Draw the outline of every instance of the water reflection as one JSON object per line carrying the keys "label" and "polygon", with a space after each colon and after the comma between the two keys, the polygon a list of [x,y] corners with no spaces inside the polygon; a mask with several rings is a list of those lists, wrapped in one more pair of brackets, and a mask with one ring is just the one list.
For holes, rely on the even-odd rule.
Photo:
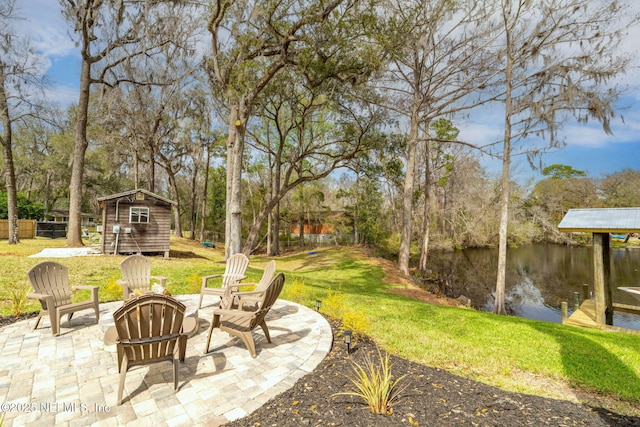
{"label": "water reflection", "polygon": [[[515,315],[528,318],[561,323],[561,302],[567,301],[572,310],[575,291],[582,297],[584,283],[589,286],[589,290],[593,292],[593,261],[592,248],[548,245],[533,245],[519,248],[510,248],[508,252],[505,297],[507,310]],[[463,295],[469,298],[476,309],[490,312],[493,308],[497,266],[497,249],[469,249],[450,253],[430,253],[430,267],[438,274],[440,291],[453,298]],[[628,293],[615,289],[624,286],[640,286],[639,274],[640,266],[640,248],[625,249],[611,248],[611,282],[613,290],[613,301],[625,304],[638,305],[638,301]],[[613,325],[640,330],[640,316],[624,313],[615,313]]]}

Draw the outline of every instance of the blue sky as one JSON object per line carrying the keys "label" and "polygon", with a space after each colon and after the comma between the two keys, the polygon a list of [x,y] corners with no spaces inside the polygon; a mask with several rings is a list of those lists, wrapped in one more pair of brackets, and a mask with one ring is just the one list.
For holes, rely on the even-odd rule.
{"label": "blue sky", "polygon": [[[640,80],[640,61],[636,61],[621,83],[631,87],[618,104],[622,107],[619,111],[625,118],[624,123],[617,117],[612,124],[613,135],[606,135],[596,122],[588,125],[567,124],[562,133],[568,146],[562,150],[545,154],[542,158],[542,167],[558,163],[569,165],[576,169],[585,171],[590,176],[596,178],[628,168],[640,170],[640,89],[637,84]],[[58,0],[19,0],[20,10],[19,15],[27,19],[18,26],[34,43],[40,54],[46,58],[46,75],[51,83],[47,91],[51,100],[66,106],[77,102],[80,63],[78,51],[68,34],[68,27],[60,15]],[[500,139],[502,132],[502,111],[496,110],[478,112],[466,123],[455,123],[461,129],[460,138],[478,145]],[[540,179],[539,173],[531,170],[526,160],[514,158],[513,176],[521,182],[529,178]],[[636,47],[640,41],[640,28],[633,28],[622,47],[623,51],[638,55]],[[501,166],[499,161],[486,158],[482,162],[490,175],[499,175]],[[637,6],[640,11],[640,1],[633,6]]]}
{"label": "blue sky", "polygon": [[[566,146],[562,149],[552,150],[543,155],[534,163],[541,168],[555,164],[564,164],[585,172],[591,178],[601,178],[609,174],[630,168],[640,171],[640,90],[635,90],[621,97],[618,103],[617,114],[611,124],[613,135],[606,134],[599,123],[592,121],[587,124],[568,123],[564,125],[560,137],[564,139]],[[503,111],[494,110],[478,116],[477,120],[465,126],[461,126],[460,139],[474,141],[479,145],[501,139],[503,132]],[[529,179],[539,180],[543,178],[539,170],[533,170],[525,158],[516,156],[513,159],[512,175],[517,181],[524,182]],[[491,176],[501,174],[501,161],[485,157],[482,163]]]}

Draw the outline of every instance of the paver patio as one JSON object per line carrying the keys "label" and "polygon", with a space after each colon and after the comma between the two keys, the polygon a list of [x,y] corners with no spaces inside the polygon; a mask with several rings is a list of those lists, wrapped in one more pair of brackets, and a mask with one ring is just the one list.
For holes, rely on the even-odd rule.
{"label": "paver patio", "polygon": [[[214,306],[210,304],[199,310],[199,330],[188,341],[186,359],[179,367],[179,388],[174,394],[171,362],[165,362],[133,368],[127,373],[123,404],[116,406],[119,376],[115,346],[105,346],[102,341],[104,326],[96,324],[93,312],[89,310],[77,313],[70,323],[63,317],[60,336],[53,338],[47,317],[43,319],[38,329],[33,332],[34,318],[0,328],[0,403],[6,416],[5,426],[42,425],[71,426],[216,426],[247,415],[275,396],[291,387],[297,380],[313,370],[329,352],[333,340],[331,327],[324,317],[307,307],[279,299],[266,318],[273,343],[267,343],[260,328],[254,334],[258,356],[253,360],[241,341],[219,330],[214,330],[210,353],[204,354],[207,331]],[[110,315],[122,301],[100,304],[101,318]],[[189,304],[197,304],[199,294],[177,297]]]}

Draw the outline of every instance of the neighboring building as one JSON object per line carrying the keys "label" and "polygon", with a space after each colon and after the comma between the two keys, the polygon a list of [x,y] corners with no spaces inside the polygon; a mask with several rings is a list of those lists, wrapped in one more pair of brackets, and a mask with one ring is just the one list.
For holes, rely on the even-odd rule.
{"label": "neighboring building", "polygon": [[[314,212],[294,215],[293,218],[299,218],[296,220],[291,220],[290,225],[290,233],[291,237],[299,237],[302,231],[305,241],[314,244],[324,244],[331,243],[335,244],[339,241],[346,241],[353,242],[353,236],[351,224],[351,220],[341,211],[323,211],[321,212]],[[350,232],[336,232],[336,225],[340,229],[348,229]]]}
{"label": "neighboring building", "polygon": [[175,202],[143,189],[137,189],[121,193],[97,198],[99,205],[102,210],[102,252],[106,254],[163,253],[164,257],[169,257],[169,251],[172,207]]}
{"label": "neighboring building", "polygon": [[[45,214],[45,216],[47,221],[68,223],[69,219],[69,210],[58,210],[54,209]],[[94,227],[96,224],[97,215],[90,214],[86,213],[81,213],[81,227]]]}
{"label": "neighboring building", "polygon": [[[69,210],[52,209],[52,210],[44,214],[44,221],[38,221],[36,224],[36,235],[39,237],[45,237],[54,239],[59,238],[65,238],[67,235],[67,228],[69,220]],[[84,230],[96,227],[96,223],[97,215],[85,213],[81,213],[81,226]]]}

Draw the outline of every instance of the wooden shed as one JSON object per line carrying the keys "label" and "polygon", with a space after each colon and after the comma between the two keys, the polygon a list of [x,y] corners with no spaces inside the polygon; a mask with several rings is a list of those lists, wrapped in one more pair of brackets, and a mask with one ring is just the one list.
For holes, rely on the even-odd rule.
{"label": "wooden shed", "polygon": [[594,288],[595,326],[613,325],[613,314],[615,308],[623,311],[632,309],[612,302],[612,293],[610,279],[611,274],[610,251],[610,233],[617,234],[636,233],[640,232],[640,207],[632,208],[603,208],[581,209],[570,209],[566,214],[558,226],[559,231],[572,232],[587,232],[593,234]]}
{"label": "wooden shed", "polygon": [[175,202],[143,189],[137,189],[121,193],[97,198],[99,205],[102,210],[102,251],[106,254],[163,253],[165,257],[169,256],[170,233],[172,209]]}

